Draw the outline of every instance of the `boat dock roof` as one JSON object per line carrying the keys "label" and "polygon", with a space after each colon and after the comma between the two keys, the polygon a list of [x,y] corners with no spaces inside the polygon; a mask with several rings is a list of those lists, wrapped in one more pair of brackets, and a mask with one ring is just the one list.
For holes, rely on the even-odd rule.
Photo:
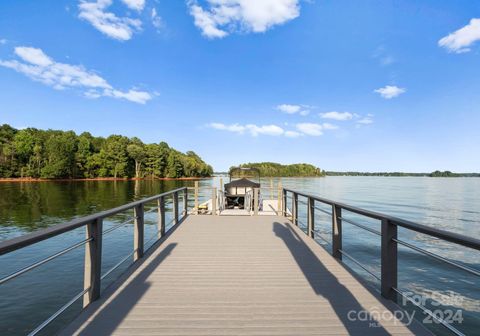
{"label": "boat dock roof", "polygon": [[[415,321],[408,326],[392,316],[391,312],[400,308],[391,301],[386,300],[363,284],[361,280],[351,273],[336,259],[283,216],[201,216],[186,216],[182,223],[169,231],[151,250],[96,301],[92,302],[68,328],[63,331],[63,335],[299,335],[431,335],[425,328]],[[361,321],[356,319],[361,311],[364,316],[370,315],[372,319]]]}

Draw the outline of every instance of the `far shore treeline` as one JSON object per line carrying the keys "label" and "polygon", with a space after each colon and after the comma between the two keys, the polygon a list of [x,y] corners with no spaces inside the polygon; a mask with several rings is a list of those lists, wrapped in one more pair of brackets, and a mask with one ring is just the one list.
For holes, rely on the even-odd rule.
{"label": "far shore treeline", "polygon": [[249,163],[241,164],[240,167],[249,168],[255,168],[259,169],[261,177],[320,177],[325,176],[325,172],[319,168],[316,167],[310,164],[303,163],[283,165],[278,163],[268,162],[262,162],[258,163]]}
{"label": "far shore treeline", "polygon": [[0,178],[35,178],[58,179],[85,178],[124,178],[133,177],[140,178],[145,177],[158,178],[205,177],[212,175],[213,169],[191,150],[185,153],[177,151],[164,142],[156,144],[145,144],[138,138],[130,138],[119,135],[112,135],[106,138],[93,136],[87,132],[78,135],[72,131],[44,130],[29,128],[18,130],[4,123],[0,128]]}
{"label": "far shore treeline", "polygon": [[383,176],[400,177],[404,176],[429,177],[480,177],[480,173],[454,173],[450,171],[438,171],[438,170],[431,173],[416,173],[394,172],[339,172],[327,171],[326,174],[328,176]]}

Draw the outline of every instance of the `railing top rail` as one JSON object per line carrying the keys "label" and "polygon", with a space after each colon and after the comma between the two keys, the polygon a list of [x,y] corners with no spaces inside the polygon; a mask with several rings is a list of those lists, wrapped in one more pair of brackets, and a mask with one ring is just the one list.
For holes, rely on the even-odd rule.
{"label": "railing top rail", "polygon": [[183,187],[172,190],[153,196],[133,202],[114,208],[83,217],[72,220],[66,223],[60,224],[25,235],[4,241],[0,243],[0,255],[5,254],[50,238],[75,229],[86,225],[98,219],[102,219],[125,211],[133,208],[139,205],[152,202],[162,197],[178,192],[182,191],[187,187]]}
{"label": "railing top rail", "polygon": [[284,191],[294,193],[301,196],[312,198],[320,202],[330,205],[334,205],[346,210],[352,212],[368,217],[379,220],[387,220],[396,225],[402,227],[421,233],[425,234],[454,243],[480,251],[480,240],[478,239],[455,233],[430,227],[425,225],[377,212],[360,208],[343,203],[327,199],[314,195],[286,188],[283,188]]}

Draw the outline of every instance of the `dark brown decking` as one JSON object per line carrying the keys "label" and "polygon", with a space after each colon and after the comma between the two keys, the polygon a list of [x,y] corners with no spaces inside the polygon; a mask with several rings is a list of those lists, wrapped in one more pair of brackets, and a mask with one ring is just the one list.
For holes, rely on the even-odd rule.
{"label": "dark brown decking", "polygon": [[372,325],[373,321],[357,322],[348,320],[348,312],[365,310],[380,314],[390,309],[398,309],[395,305],[367,289],[335,259],[321,247],[283,217],[269,216],[250,217],[240,216],[189,216],[151,255],[116,288],[86,309],[62,334],[69,335],[322,335],[399,335],[416,334],[431,335],[417,322],[408,327],[396,319],[379,320],[377,326]]}

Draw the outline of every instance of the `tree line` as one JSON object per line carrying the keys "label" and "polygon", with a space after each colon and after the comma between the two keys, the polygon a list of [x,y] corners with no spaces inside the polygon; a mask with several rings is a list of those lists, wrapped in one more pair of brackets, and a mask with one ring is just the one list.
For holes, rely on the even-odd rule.
{"label": "tree line", "polygon": [[431,173],[416,173],[394,172],[341,172],[327,171],[326,174],[328,176],[386,176],[401,177],[405,176],[422,177],[480,177],[480,173],[453,173],[450,171],[438,171],[438,170]]}
{"label": "tree line", "polygon": [[266,177],[320,177],[325,176],[325,172],[319,168],[316,167],[310,164],[303,163],[283,165],[278,163],[270,162],[261,162],[259,163],[249,163],[241,164],[240,167],[251,168],[256,168],[260,170],[260,175]]}
{"label": "tree line", "polygon": [[77,135],[74,131],[44,130],[29,128],[19,130],[5,124],[0,127],[0,178],[45,178],[50,179],[69,178],[92,178],[105,177],[122,178],[133,177],[140,178],[144,177],[157,178],[203,177],[210,176],[213,172],[212,167],[206,163],[193,151],[183,153],[172,148],[165,142],[146,144],[136,137],[129,138],[121,135],[111,135],[106,138],[93,136],[87,132]]}

